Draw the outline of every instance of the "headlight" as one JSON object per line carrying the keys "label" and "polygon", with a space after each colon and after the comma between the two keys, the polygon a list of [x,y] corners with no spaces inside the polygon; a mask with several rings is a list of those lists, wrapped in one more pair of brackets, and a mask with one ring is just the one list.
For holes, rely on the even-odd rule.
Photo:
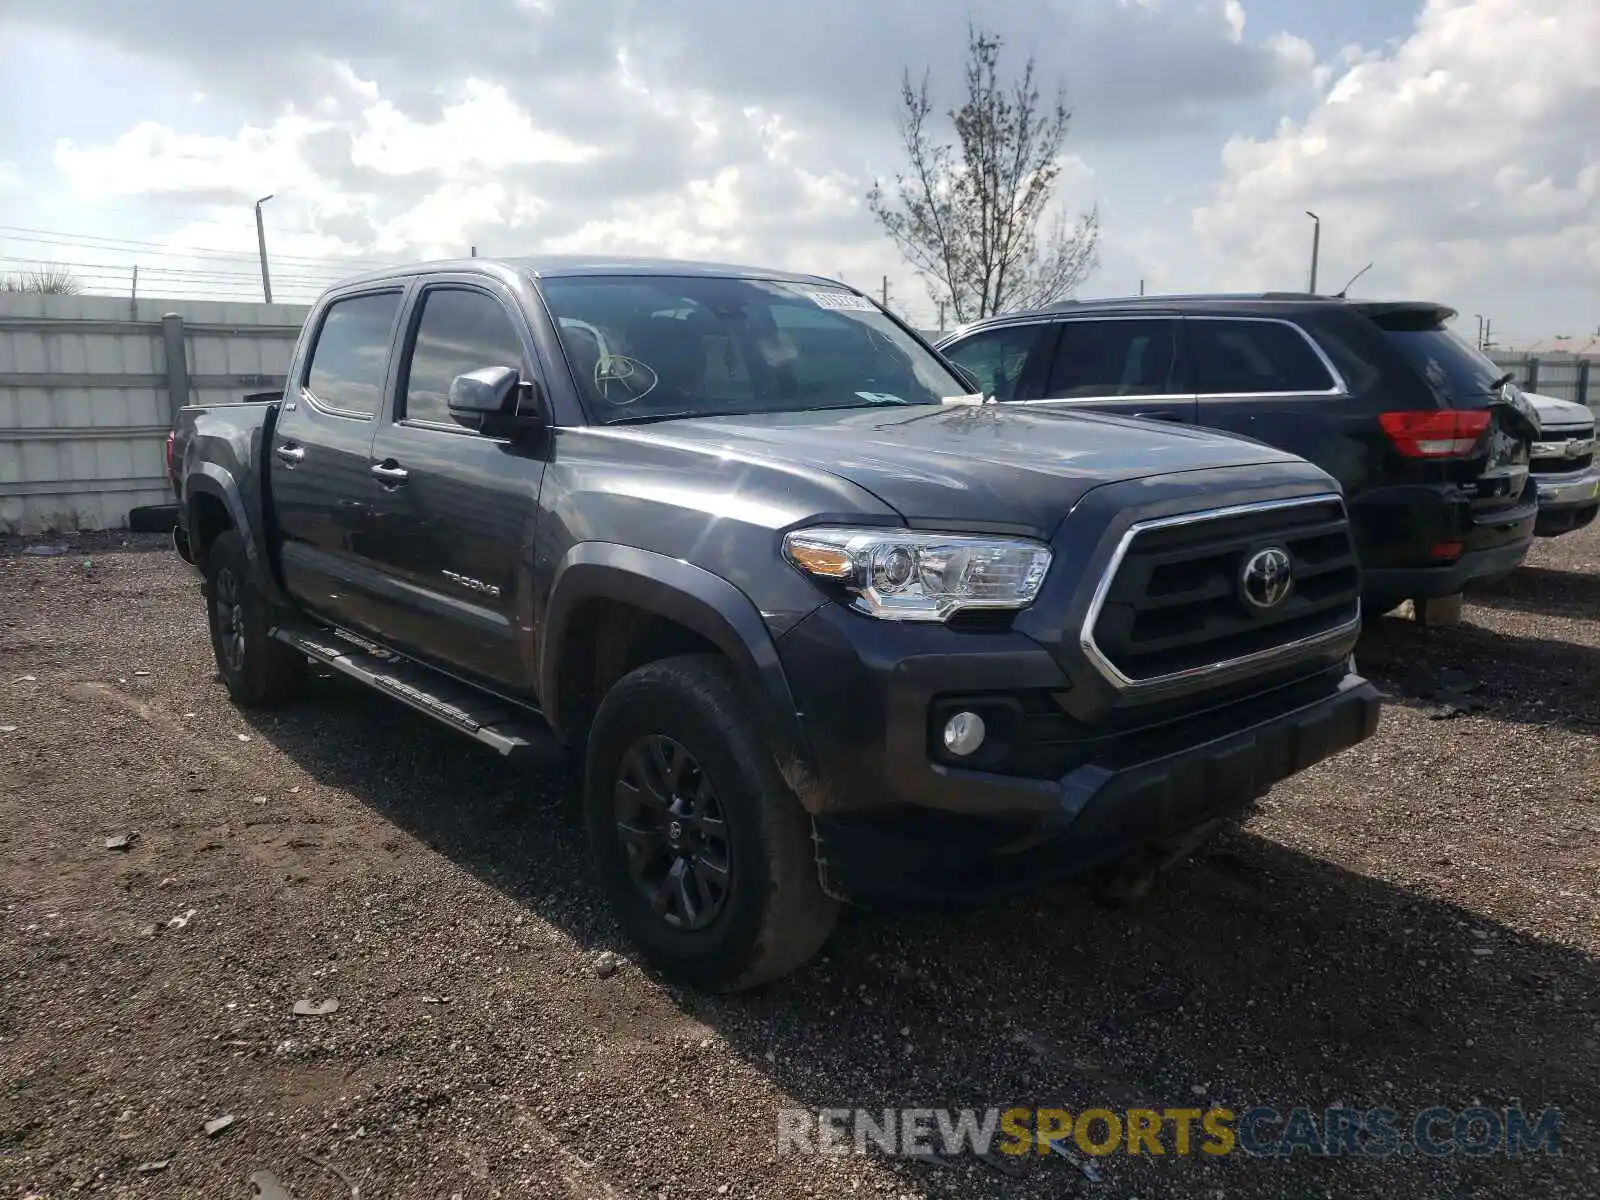
{"label": "headlight", "polygon": [[1022,609],[1036,598],[1051,563],[1051,550],[1041,542],[1020,538],[929,533],[909,530],[825,527],[793,531],[784,537],[785,558],[814,578],[835,581],[854,593],[856,609],[885,620],[942,621],[963,609]]}

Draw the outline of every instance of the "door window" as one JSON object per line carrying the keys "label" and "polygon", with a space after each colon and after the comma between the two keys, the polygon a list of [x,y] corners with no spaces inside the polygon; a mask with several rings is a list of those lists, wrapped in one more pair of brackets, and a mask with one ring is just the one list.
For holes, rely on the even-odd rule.
{"label": "door window", "polygon": [[1130,319],[1064,321],[1047,389],[1049,398],[1128,397],[1174,395],[1182,390],[1175,381],[1176,348],[1175,323],[1172,319],[1131,318]]}
{"label": "door window", "polygon": [[457,376],[486,368],[504,366],[523,372],[524,351],[519,331],[505,308],[494,297],[476,290],[443,287],[427,290],[407,367],[400,418],[416,421],[453,425],[447,404],[451,383]]}
{"label": "door window", "polygon": [[1232,395],[1265,393],[1328,392],[1336,386],[1325,365],[1297,327],[1280,321],[1264,320],[1189,319],[1185,324],[1194,365],[1196,390],[1202,394]]}
{"label": "door window", "polygon": [[1030,355],[1042,335],[1051,328],[1045,323],[1003,327],[979,333],[943,351],[945,357],[966,369],[978,379],[983,394],[1003,401],[1014,400]]}
{"label": "door window", "polygon": [[394,321],[402,297],[397,291],[336,300],[326,312],[312,355],[305,386],[319,406],[347,415],[371,417],[379,408],[387,367]]}

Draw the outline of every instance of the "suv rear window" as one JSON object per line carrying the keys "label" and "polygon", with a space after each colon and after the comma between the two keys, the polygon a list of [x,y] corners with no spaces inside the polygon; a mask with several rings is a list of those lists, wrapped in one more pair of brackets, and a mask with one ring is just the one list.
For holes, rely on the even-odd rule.
{"label": "suv rear window", "polygon": [[1507,374],[1480,352],[1443,327],[1420,329],[1387,328],[1380,322],[1386,337],[1439,394],[1450,399],[1481,401],[1494,393],[1493,385]]}

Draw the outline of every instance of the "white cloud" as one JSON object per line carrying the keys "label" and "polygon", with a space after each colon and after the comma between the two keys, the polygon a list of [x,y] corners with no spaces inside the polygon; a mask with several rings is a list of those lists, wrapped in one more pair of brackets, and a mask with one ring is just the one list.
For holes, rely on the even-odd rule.
{"label": "white cloud", "polygon": [[1224,0],[1224,15],[1230,30],[1231,38],[1236,44],[1242,41],[1246,20],[1246,12],[1240,0]]}
{"label": "white cloud", "polygon": [[296,114],[287,114],[266,128],[247,126],[231,137],[183,134],[151,120],[139,123],[108,145],[82,147],[67,139],[56,144],[53,162],[76,194],[92,197],[231,191],[260,195],[273,189],[307,185],[312,175],[298,152],[307,135],[328,125]]}
{"label": "white cloud", "polygon": [[[255,251],[250,202],[271,191],[267,230],[273,254],[398,259],[480,246],[486,253],[566,248],[691,254],[846,274],[876,287],[886,273],[893,291],[927,316],[922,290],[867,212],[863,197],[875,174],[889,176],[901,165],[893,124],[900,70],[930,67],[943,106],[954,99],[969,14],[1004,35],[1008,68],[1035,52],[1042,84],[1064,79],[1075,114],[1062,190],[1072,212],[1103,199],[1108,235],[1141,256],[1158,248],[1131,225],[1153,206],[1145,194],[1193,187],[1177,174],[1213,163],[1212,142],[1182,142],[1232,119],[1307,101],[1321,67],[1304,39],[1264,27],[1247,0],[1039,0],[975,11],[968,0],[924,0],[915,7],[821,0],[807,13],[726,0],[462,0],[452,9],[407,2],[374,24],[367,0],[283,0],[272,6],[221,10],[207,0],[173,0],[161,11],[116,0],[9,0],[8,12],[63,37],[92,40],[157,69],[183,107],[131,99],[124,124],[55,145],[55,183],[89,212],[107,198],[105,223],[80,230],[243,254]],[[1087,167],[1151,150],[1120,198],[1113,176]],[[118,212],[139,211],[142,224],[118,226]],[[46,148],[23,145],[22,162]]]}
{"label": "white cloud", "polygon": [[1303,280],[1311,227],[1302,209],[1322,215],[1325,289],[1370,260],[1378,264],[1363,283],[1396,291],[1488,298],[1537,280],[1539,286],[1583,288],[1600,297],[1600,53],[1600,6],[1592,0],[1428,0],[1409,37],[1385,52],[1346,48],[1321,102],[1301,121],[1285,120],[1270,138],[1233,137],[1222,151],[1223,176],[1208,203],[1194,211],[1194,226],[1238,286],[1294,286]]}
{"label": "white cloud", "polygon": [[362,127],[352,140],[351,161],[389,175],[408,174],[438,166],[453,178],[464,178],[485,170],[546,162],[580,162],[595,155],[596,149],[536,128],[528,114],[514,102],[503,87],[471,79],[463,86],[461,99],[446,105],[439,120],[429,123],[411,120],[388,101],[379,100],[362,113]]}
{"label": "white cloud", "polygon": [[19,169],[12,163],[0,159],[0,193],[20,192],[23,185],[23,178]]}

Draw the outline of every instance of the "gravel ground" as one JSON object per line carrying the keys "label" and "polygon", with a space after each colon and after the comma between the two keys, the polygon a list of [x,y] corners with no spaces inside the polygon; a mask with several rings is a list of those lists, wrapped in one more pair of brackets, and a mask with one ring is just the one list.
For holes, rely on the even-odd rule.
{"label": "gravel ground", "polygon": [[[0,1195],[250,1196],[252,1173],[266,1171],[298,1197],[1065,1197],[1595,1197],[1600,1184],[1600,528],[1539,546],[1527,568],[1470,605],[1462,628],[1428,632],[1399,617],[1374,621],[1358,658],[1392,697],[1378,738],[1276,789],[1249,823],[1176,870],[1141,910],[1102,911],[1073,887],[973,913],[850,913],[822,960],[791,980],[743,998],[711,999],[674,990],[631,963],[602,979],[592,965],[603,949],[626,955],[587,875],[567,778],[523,775],[403,708],[327,680],[308,702],[266,717],[235,711],[214,678],[195,578],[154,538],[79,539],[65,557],[29,558],[0,546],[0,727],[0,842]],[[778,1156],[774,1116],[780,1107],[1013,1105],[1136,1107],[1562,1107],[1562,1157],[1405,1159],[1192,1157],[962,1161]],[[296,1017],[295,1002],[329,998],[337,1012]],[[138,831],[130,850],[106,850],[106,837]],[[233,1125],[210,1137],[204,1123],[227,1114]]]}

